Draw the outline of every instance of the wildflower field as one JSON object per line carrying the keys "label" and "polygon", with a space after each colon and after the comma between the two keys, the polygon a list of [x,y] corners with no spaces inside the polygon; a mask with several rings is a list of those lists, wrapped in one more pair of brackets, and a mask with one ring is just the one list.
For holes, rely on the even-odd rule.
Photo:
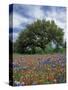
{"label": "wildflower field", "polygon": [[14,54],[13,57],[13,85],[16,86],[32,85],[45,84],[50,84],[61,83],[65,83],[66,81],[66,56],[65,54],[56,53],[54,54],[37,55],[24,55]]}

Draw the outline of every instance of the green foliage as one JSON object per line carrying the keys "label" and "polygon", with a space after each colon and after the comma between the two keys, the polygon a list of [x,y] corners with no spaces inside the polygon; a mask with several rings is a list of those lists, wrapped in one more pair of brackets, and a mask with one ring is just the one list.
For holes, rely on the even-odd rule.
{"label": "green foliage", "polygon": [[51,21],[40,20],[38,20],[33,23],[29,25],[27,25],[26,29],[23,30],[19,35],[18,39],[16,41],[14,46],[15,50],[13,50],[19,53],[24,53],[22,54],[26,53],[24,54],[28,53],[29,54],[42,53],[46,53],[54,51],[53,50],[53,48],[49,46],[50,47],[46,46],[51,42],[53,42],[56,46],[56,50],[59,50],[59,47],[63,45],[63,34],[64,36],[63,30],[56,25],[54,21],[49,22]]}
{"label": "green foliage", "polygon": [[22,74],[18,72],[12,74],[14,75],[13,79],[19,81],[21,76],[22,76]]}
{"label": "green foliage", "polygon": [[45,53],[53,53],[54,52],[54,48],[52,46],[50,42],[49,45],[48,43],[45,49]]}
{"label": "green foliage", "polygon": [[36,47],[35,50],[36,50],[36,54],[44,54],[43,50],[39,47]]}

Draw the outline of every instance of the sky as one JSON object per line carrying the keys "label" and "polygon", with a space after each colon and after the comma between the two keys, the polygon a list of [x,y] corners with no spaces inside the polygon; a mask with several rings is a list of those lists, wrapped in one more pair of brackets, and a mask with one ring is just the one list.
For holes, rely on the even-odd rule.
{"label": "sky", "polygon": [[[15,4],[13,5],[10,6],[9,14],[10,12],[9,17],[9,21],[10,19],[9,24],[9,26],[10,30],[9,28],[10,36],[11,38],[12,32],[13,29],[13,41],[15,41],[19,35],[20,32],[25,29],[27,24],[30,24],[38,19],[42,20],[43,19],[52,21],[50,20],[54,20],[57,25],[64,30],[65,33],[66,31],[66,8],[64,7],[48,6],[34,5],[29,5],[17,4]],[[12,24],[13,21],[13,26]],[[65,39],[65,36],[64,37]]]}

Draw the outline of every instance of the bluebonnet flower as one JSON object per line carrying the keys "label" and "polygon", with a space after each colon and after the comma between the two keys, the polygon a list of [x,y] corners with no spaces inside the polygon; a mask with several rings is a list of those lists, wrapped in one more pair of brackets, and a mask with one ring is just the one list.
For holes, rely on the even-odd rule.
{"label": "bluebonnet flower", "polygon": [[14,81],[14,86],[21,86],[19,81]]}

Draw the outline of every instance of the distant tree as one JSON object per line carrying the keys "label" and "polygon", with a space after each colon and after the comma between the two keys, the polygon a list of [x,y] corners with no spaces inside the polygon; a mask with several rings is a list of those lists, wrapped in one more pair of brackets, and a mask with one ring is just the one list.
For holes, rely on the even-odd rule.
{"label": "distant tree", "polygon": [[63,29],[59,28],[55,23],[54,21],[49,22],[51,21],[42,20],[38,20],[33,23],[29,25],[27,25],[26,29],[23,30],[19,35],[18,39],[17,39],[15,44],[16,46],[15,47],[17,52],[22,53],[27,53],[30,49],[32,53],[35,53],[35,49],[36,47],[40,47],[44,52],[46,47],[46,46],[49,42],[53,41],[51,42],[55,42],[53,43],[55,44],[57,49],[61,46],[62,46],[63,42],[63,38],[64,32],[63,34]]}

